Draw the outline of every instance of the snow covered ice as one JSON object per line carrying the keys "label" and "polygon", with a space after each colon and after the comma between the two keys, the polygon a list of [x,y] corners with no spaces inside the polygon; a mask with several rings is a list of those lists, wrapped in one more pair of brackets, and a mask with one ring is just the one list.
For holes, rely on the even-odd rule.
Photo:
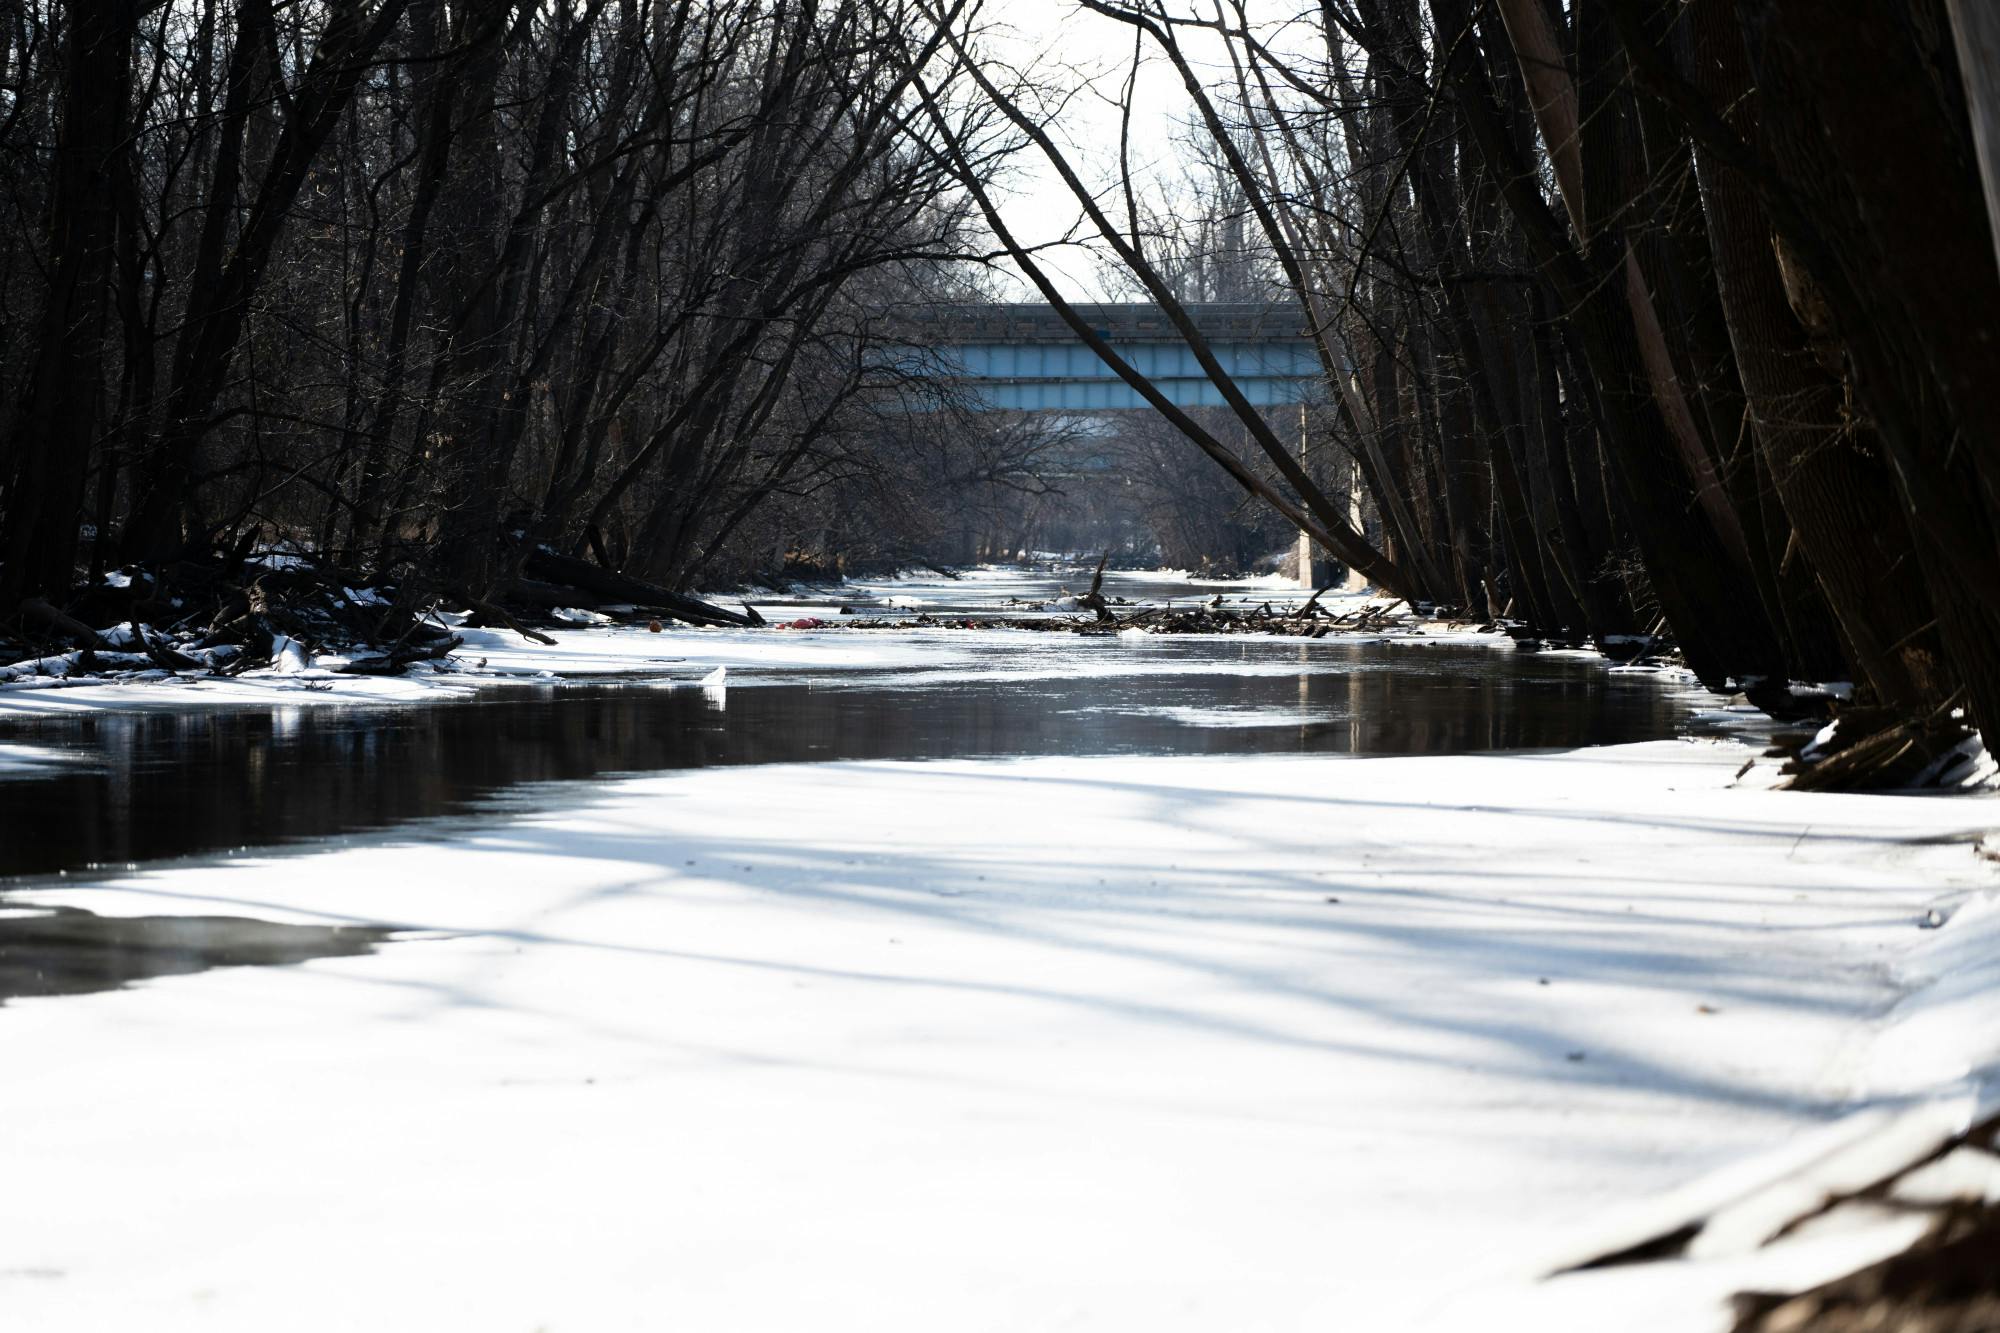
{"label": "snow covered ice", "polygon": [[[390,922],[413,933],[377,953],[279,970],[240,968],[0,1011],[4,1179],[0,1300],[16,1327],[43,1329],[493,1328],[1276,1329],[1474,1327],[1669,1329],[1718,1328],[1743,1262],[1543,1280],[1558,1260],[1670,1212],[1673,1198],[1842,1122],[1880,1093],[1968,1112],[1986,1096],[2000,977],[1943,965],[1950,947],[1992,959],[1992,870],[1964,836],[1987,800],[1795,795],[1733,785],[1750,748],[1731,741],[1671,741],[1560,753],[1409,758],[1115,757],[795,765],[685,771],[553,792],[536,809],[226,863],[168,863],[85,888],[41,881],[19,898],[124,914],[228,914],[309,923]],[[1914,925],[1933,906],[1953,917],[1936,932]]]}

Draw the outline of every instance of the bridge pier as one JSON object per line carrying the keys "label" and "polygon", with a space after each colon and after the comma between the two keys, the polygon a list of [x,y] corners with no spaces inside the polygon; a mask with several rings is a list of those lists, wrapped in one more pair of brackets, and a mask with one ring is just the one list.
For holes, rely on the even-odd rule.
{"label": "bridge pier", "polygon": [[[1348,522],[1357,533],[1367,533],[1362,510],[1363,479],[1359,464],[1350,455],[1348,486]],[[1348,566],[1340,591],[1361,592],[1372,586],[1366,576]]]}
{"label": "bridge pier", "polygon": [[[1349,566],[1343,579],[1335,580],[1333,573],[1340,565],[1303,531],[1297,538],[1297,558],[1299,573],[1299,586],[1313,590],[1335,584],[1341,592],[1362,592],[1370,586],[1366,577]],[[1350,491],[1349,522],[1358,531],[1364,531],[1358,491]]]}
{"label": "bridge pier", "polygon": [[1301,532],[1297,540],[1298,585],[1305,589],[1316,589],[1327,586],[1332,580],[1333,561],[1327,557],[1309,535]]}
{"label": "bridge pier", "polygon": [[[1299,586],[1314,590],[1336,584],[1340,591],[1355,592],[1364,590],[1370,585],[1365,577],[1348,566],[1343,579],[1336,580],[1332,573],[1340,563],[1302,531],[1298,536],[1296,557]],[[1359,466],[1350,456],[1348,462],[1347,492],[1349,525],[1357,532],[1365,532],[1361,504],[1362,480]],[[1299,461],[1301,468],[1311,475],[1307,406],[1302,401],[1299,406]]]}

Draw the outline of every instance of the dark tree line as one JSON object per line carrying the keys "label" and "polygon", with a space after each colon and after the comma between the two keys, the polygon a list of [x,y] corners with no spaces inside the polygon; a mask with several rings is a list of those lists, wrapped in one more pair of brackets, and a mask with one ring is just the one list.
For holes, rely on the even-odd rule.
{"label": "dark tree line", "polygon": [[[526,553],[544,545],[683,588],[725,555],[840,526],[845,507],[919,484],[974,492],[1022,452],[1015,427],[961,419],[950,461],[912,459],[909,444],[938,409],[886,345],[885,311],[963,290],[966,206],[910,91],[914,11],[898,0],[567,0],[554,6],[466,0],[11,0],[0,7],[0,201],[8,237],[0,273],[0,608],[139,561],[157,572],[201,554],[284,538],[344,568],[479,600],[510,586]],[[976,135],[983,112],[972,110],[952,130]]]}
{"label": "dark tree line", "polygon": [[[1960,707],[1991,736],[2000,728],[2000,285],[1993,214],[2000,80],[1987,6],[1940,0],[1320,0],[1277,25],[1256,23],[1241,0],[1081,0],[1181,74],[1188,104],[1323,353],[1332,441],[1352,456],[1379,516],[1379,535],[1360,530],[1238,410],[1271,475],[1258,474],[1195,422],[1178,422],[1198,445],[1383,588],[1408,597],[1515,612],[1547,632],[1613,643],[1665,624],[1706,683],[1737,682],[1782,709],[1788,681],[1851,678],[1897,718],[1939,721]],[[1099,188],[1033,122],[1031,80],[988,61],[975,70],[983,94],[1039,146],[1073,187],[1099,243],[1150,297],[1175,314],[1173,237],[1137,203],[1131,173]],[[931,7],[960,58],[980,61],[977,22],[953,22]],[[969,152],[956,162],[962,182],[1002,227]],[[1058,300],[1030,252],[1017,259]]]}

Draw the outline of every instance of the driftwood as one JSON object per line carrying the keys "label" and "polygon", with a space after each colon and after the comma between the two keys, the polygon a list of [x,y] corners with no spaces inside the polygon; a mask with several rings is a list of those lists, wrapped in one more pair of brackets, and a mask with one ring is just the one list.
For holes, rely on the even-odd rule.
{"label": "driftwood", "polygon": [[68,653],[0,665],[0,683],[33,678],[92,676],[108,671],[145,670],[153,664],[144,655],[110,651],[101,651],[85,648]]}
{"label": "driftwood", "polygon": [[1392,602],[1376,606],[1363,607],[1356,611],[1335,618],[1334,624],[1341,627],[1375,630],[1385,627],[1396,610],[1404,604],[1402,598]]}
{"label": "driftwood", "polygon": [[455,635],[441,641],[429,641],[412,646],[399,645],[384,653],[354,659],[338,669],[342,674],[374,675],[397,675],[416,662],[442,658],[463,644],[462,638]]}
{"label": "driftwood", "polygon": [[1939,1191],[1936,1185],[1918,1186],[1912,1177],[1944,1158],[1990,1160],[2000,1147],[2000,1117],[1988,1117],[1882,1178],[1831,1195],[1778,1230],[1781,1238],[1822,1217],[1889,1212],[1930,1219],[1926,1233],[1892,1256],[1803,1291],[1744,1292],[1733,1298],[1737,1318],[1730,1333],[1779,1333],[1783,1330],[1809,1330],[1813,1333],[1881,1333],[1886,1329],[1913,1333],[1968,1333],[1995,1328],[2000,1305],[2000,1268],[1992,1259],[2000,1250],[2000,1205],[1982,1199],[1977,1188]]}
{"label": "driftwood", "polygon": [[149,659],[156,665],[172,673],[183,671],[207,671],[207,664],[178,651],[170,646],[160,643],[148,634],[144,626],[134,622],[134,629],[141,645]]}
{"label": "driftwood", "polygon": [[1780,770],[1791,779],[1786,785],[1792,790],[1813,791],[1881,789],[1908,786],[1926,777],[1933,782],[1951,779],[1962,766],[1946,766],[1939,763],[1974,735],[1963,723],[1951,717],[1949,704],[1926,718],[1899,717],[1885,708],[1847,708],[1837,716],[1832,739],[1817,748],[1812,758],[1795,757]]}
{"label": "driftwood", "polygon": [[523,626],[503,608],[488,602],[461,595],[460,599],[474,612],[473,621],[483,622],[509,629],[536,643],[546,646],[555,646],[557,642],[554,638]]}
{"label": "driftwood", "polygon": [[[425,623],[414,587],[392,601],[358,599],[350,590],[364,582],[357,576],[318,559],[270,568],[247,559],[241,542],[233,551],[189,552],[160,566],[131,570],[129,585],[80,588],[64,607],[42,598],[28,599],[0,630],[0,662],[11,662],[14,639],[27,651],[52,638],[75,644],[75,652],[0,665],[0,681],[31,677],[116,675],[155,670],[233,676],[271,664],[279,636],[306,644],[360,645],[362,673],[398,672],[411,662],[441,656],[462,643],[447,629]],[[105,628],[129,620],[133,630],[112,634]],[[548,637],[524,630],[531,637],[549,643]]]}
{"label": "driftwood", "polygon": [[1100,623],[1113,621],[1115,618],[1109,610],[1106,600],[1102,594],[1102,587],[1105,570],[1109,555],[1108,551],[1101,557],[1095,570],[1089,592],[1076,600],[1079,608],[1092,610]]}
{"label": "driftwood", "polygon": [[[1334,616],[1312,602],[1296,611],[1278,611],[1268,602],[1249,610],[1228,608],[1219,594],[1207,603],[1189,607],[1153,607],[1120,616],[1092,604],[1090,595],[1076,599],[1077,607],[1097,612],[1092,621],[1073,617],[1000,615],[946,616],[924,613],[908,619],[849,621],[847,627],[860,630],[918,627],[959,628],[1002,628],[1101,636],[1133,628],[1159,634],[1253,634],[1272,637],[1322,638],[1331,633],[1378,633],[1388,629],[1401,601],[1372,606]],[[1044,603],[1024,602],[1023,607],[1040,608]]]}

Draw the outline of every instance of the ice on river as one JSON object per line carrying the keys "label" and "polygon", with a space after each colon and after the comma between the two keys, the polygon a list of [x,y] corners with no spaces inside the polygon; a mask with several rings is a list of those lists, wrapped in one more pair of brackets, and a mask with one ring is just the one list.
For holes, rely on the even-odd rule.
{"label": "ice on river", "polygon": [[1630,1211],[1810,1139],[1872,1096],[1976,1098],[1997,1022],[1992,873],[1965,831],[1991,817],[1987,801],[1786,794],[1731,785],[1751,750],[1735,742],[1673,741],[1553,754],[1380,759],[1152,757],[795,765],[676,772],[585,789],[536,812],[219,865],[183,864],[31,897],[118,914],[205,913],[308,922],[398,922],[423,933],[370,956],[211,972],[126,990],[0,1009],[1,1304],[11,1326],[41,1330],[497,1329],[1248,1330],[1460,1328],[1718,1329],[1737,1268],[1697,1263],[1537,1280]]}
{"label": "ice on river", "polygon": [[[457,628],[465,643],[442,668],[420,663],[399,677],[336,674],[346,657],[306,654],[298,644],[278,666],[226,678],[153,672],[119,683],[37,677],[0,686],[0,718],[74,715],[104,709],[155,711],[235,706],[408,704],[465,697],[486,686],[649,677],[663,684],[698,685],[718,667],[728,667],[731,685],[749,685],[781,675],[788,680],[848,678],[859,672],[879,673],[878,683],[928,683],[1201,673],[1212,669],[1175,651],[1172,642],[1201,636],[1078,636],[1047,631],[909,627],[859,631],[837,626],[804,630],[619,626],[588,626],[545,629],[552,646],[531,642],[512,630]],[[1390,633],[1334,637],[1328,646],[1384,643],[1416,649],[1450,643],[1478,643],[1511,650],[1510,638],[1436,624],[1409,622]],[[763,605],[767,619],[826,618],[838,609],[806,602]],[[971,604],[996,617],[1014,614],[988,590]],[[1274,664],[1240,669],[1294,675],[1297,667]],[[1037,588],[1011,576],[993,581],[1005,589]],[[1157,587],[1148,574],[1130,587],[1135,594]],[[1260,605],[1270,590],[1258,588],[1249,604]]]}

